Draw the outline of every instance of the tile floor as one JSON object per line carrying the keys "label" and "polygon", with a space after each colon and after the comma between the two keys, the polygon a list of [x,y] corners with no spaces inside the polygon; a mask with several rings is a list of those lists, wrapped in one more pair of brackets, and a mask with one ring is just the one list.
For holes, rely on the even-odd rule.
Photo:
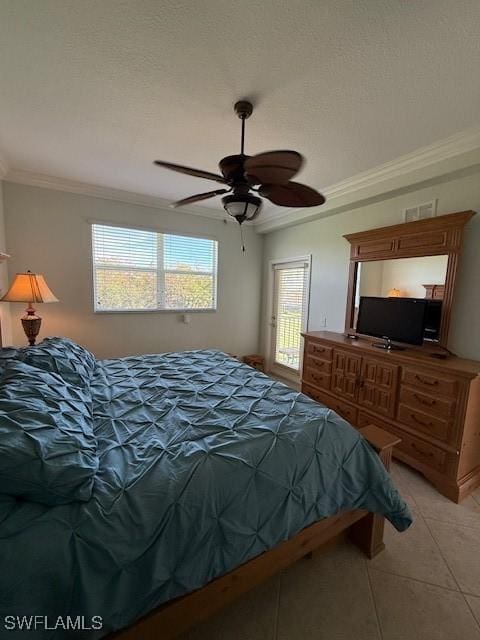
{"label": "tile floor", "polygon": [[480,640],[480,488],[460,505],[456,505],[437,493],[423,477],[399,463],[394,463],[392,473],[395,482],[414,514],[414,523],[407,532],[399,534],[387,523],[385,532],[386,550],[370,562],[350,543],[344,542],[310,560],[302,560],[209,620],[182,636],[183,640]]}

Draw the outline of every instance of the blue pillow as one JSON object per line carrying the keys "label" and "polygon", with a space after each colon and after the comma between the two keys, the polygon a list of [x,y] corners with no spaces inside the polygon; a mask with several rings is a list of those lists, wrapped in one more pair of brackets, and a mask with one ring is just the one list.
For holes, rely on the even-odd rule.
{"label": "blue pillow", "polygon": [[55,505],[90,500],[95,474],[98,467],[98,458],[96,452],[96,441],[93,431],[92,402],[90,393],[66,382],[58,375],[35,368],[19,361],[11,361],[0,378],[0,492],[49,505]]}
{"label": "blue pillow", "polygon": [[61,376],[63,380],[70,384],[83,388],[89,387],[91,378],[95,369],[96,363],[95,357],[89,351],[67,338],[52,337],[44,339],[40,344],[24,349],[22,358],[24,362],[30,365]]}
{"label": "blue pillow", "polygon": [[23,348],[8,347],[0,348],[0,376],[12,360],[23,360]]}

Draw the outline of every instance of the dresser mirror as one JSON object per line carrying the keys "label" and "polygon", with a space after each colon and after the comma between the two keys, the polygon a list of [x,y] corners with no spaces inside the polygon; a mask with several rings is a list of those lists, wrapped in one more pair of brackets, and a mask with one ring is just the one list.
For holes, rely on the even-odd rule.
{"label": "dresser mirror", "polygon": [[357,265],[355,288],[355,299],[353,313],[353,329],[358,330],[357,324],[360,301],[361,297],[396,298],[408,298],[418,300],[428,300],[424,336],[425,341],[438,344],[440,332],[441,312],[445,289],[448,261],[448,255],[441,255],[369,261],[359,261]]}
{"label": "dresser mirror", "polygon": [[[461,249],[464,226],[475,213],[471,211],[465,211],[357,233],[344,236],[351,246],[345,329],[345,334],[366,335],[362,328],[362,309],[370,309],[370,325],[375,323],[375,313],[384,311],[387,299],[391,302],[385,314],[391,314],[392,309],[404,310],[410,305],[411,309],[405,313],[405,318],[413,317],[412,305],[417,304],[426,310],[421,320],[422,325],[415,338],[403,340],[392,336],[392,341],[397,340],[423,348],[447,345],[449,326],[457,267]],[[397,316],[397,331],[402,331],[408,323]],[[368,332],[370,336],[379,334]]]}

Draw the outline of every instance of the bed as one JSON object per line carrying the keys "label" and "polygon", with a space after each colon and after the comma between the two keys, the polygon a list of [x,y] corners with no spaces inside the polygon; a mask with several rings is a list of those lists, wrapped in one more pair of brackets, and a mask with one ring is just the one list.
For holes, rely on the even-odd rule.
{"label": "bed", "polygon": [[[31,631],[29,637],[64,638],[73,632],[64,628],[66,615],[84,628],[82,637],[96,639],[129,626],[150,612],[217,581],[288,544],[310,528],[339,521],[338,514],[351,514],[352,524],[368,511],[386,517],[400,531],[411,524],[411,515],[376,453],[362,435],[332,411],[220,351],[204,350],[97,361],[87,350],[64,338],[52,338],[25,350],[3,350],[0,362],[0,620],[8,616],[43,616],[46,623]],[[67,422],[61,447],[53,453],[46,436]],[[19,629],[16,617],[11,622],[11,636]],[[81,471],[71,472],[72,459]],[[50,424],[38,428],[47,415]],[[33,472],[41,474],[33,487]]]}

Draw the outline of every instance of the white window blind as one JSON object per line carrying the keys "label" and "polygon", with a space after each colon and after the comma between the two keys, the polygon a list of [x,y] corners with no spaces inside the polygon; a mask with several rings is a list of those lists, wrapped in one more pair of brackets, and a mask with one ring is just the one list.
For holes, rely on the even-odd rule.
{"label": "white window blind", "polygon": [[273,266],[275,273],[274,332],[274,362],[286,366],[295,370],[299,369],[301,354],[301,334],[305,320],[307,301],[309,265],[303,262],[295,263],[276,264]]}
{"label": "white window blind", "polygon": [[195,310],[216,309],[217,273],[217,241],[210,239],[159,233],[151,231],[98,224],[92,224],[94,295],[94,311]]}

